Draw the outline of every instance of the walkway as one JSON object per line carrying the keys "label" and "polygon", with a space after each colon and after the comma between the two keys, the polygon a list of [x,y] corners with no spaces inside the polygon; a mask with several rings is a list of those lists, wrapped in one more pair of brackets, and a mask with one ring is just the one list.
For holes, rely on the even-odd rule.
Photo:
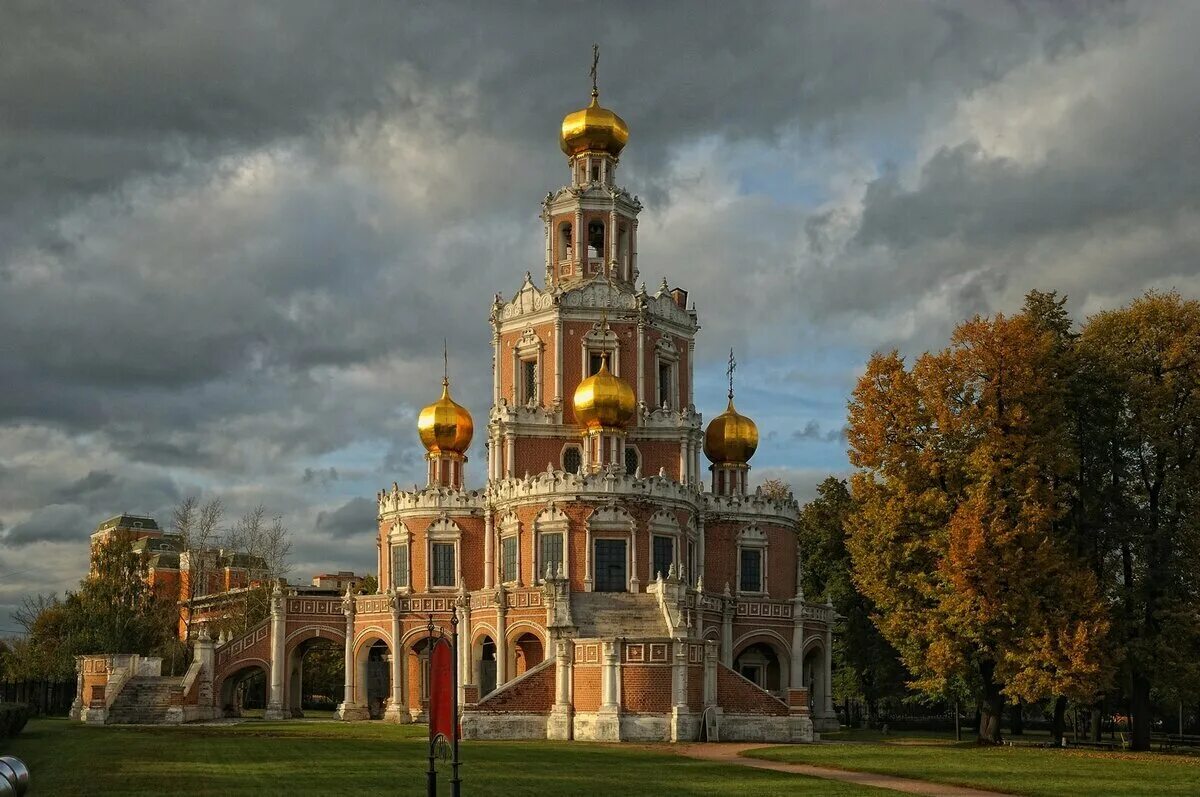
{"label": "walkway", "polygon": [[698,743],[679,746],[676,750],[680,755],[703,760],[796,774],[932,797],[1003,797],[1003,793],[873,773],[850,771],[805,764],[795,764],[745,757],[740,754],[751,749],[779,746],[760,743]]}

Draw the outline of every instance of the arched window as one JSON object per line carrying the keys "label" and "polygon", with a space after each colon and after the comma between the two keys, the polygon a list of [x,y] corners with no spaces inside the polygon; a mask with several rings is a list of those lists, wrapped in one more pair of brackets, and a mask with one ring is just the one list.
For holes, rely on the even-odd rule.
{"label": "arched window", "polygon": [[573,231],[571,222],[565,222],[559,226],[559,244],[558,248],[560,261],[568,261],[572,259],[573,255],[572,233]]}
{"label": "arched window", "polygon": [[587,239],[588,255],[589,259],[604,259],[605,234],[604,223],[600,221],[594,220],[588,223],[587,232]]}
{"label": "arched window", "polygon": [[570,473],[579,473],[582,463],[582,458],[581,449],[577,446],[568,446],[563,453],[563,471]]}
{"label": "arched window", "polygon": [[639,454],[635,447],[627,445],[624,450],[624,461],[626,473],[632,475],[637,472],[639,465]]}

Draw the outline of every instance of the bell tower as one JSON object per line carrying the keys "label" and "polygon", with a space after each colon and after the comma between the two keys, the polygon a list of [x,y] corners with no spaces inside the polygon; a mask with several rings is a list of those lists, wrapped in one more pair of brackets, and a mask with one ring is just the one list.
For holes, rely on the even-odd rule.
{"label": "bell tower", "polygon": [[548,195],[543,204],[546,244],[546,284],[550,286],[567,285],[599,275],[632,286],[638,275],[636,260],[636,227],[640,203],[616,186],[615,178],[621,152],[629,138],[628,126],[618,114],[600,105],[597,83],[598,47],[593,47],[591,102],[588,106],[566,115],[561,126],[560,145],[566,157],[571,177],[569,185],[557,195]]}

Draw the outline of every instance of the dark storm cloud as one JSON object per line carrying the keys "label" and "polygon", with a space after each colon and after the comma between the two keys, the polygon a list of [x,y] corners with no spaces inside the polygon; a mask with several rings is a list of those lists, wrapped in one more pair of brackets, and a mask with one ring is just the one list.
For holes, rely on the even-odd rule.
{"label": "dark storm cloud", "polygon": [[[375,546],[344,543],[375,528],[374,490],[423,478],[414,412],[436,394],[443,337],[448,337],[455,393],[482,421],[490,394],[487,306],[494,289],[511,296],[526,269],[541,276],[540,198],[565,180],[555,129],[562,114],[586,101],[591,41],[601,42],[601,97],[631,123],[622,179],[647,202],[638,238],[645,280],[653,286],[662,275],[691,289],[705,327],[697,352],[702,370],[734,344],[748,356],[853,342],[868,347],[923,340],[962,313],[1006,308],[1038,277],[1092,305],[1127,296],[1152,280],[1195,276],[1197,180],[1196,10],[1193,6],[960,3],[564,3],[520,6],[492,3],[58,3],[25,1],[0,10],[0,475],[0,558],[29,557],[35,540],[73,540],[122,509],[166,514],[181,494],[223,495],[233,516],[261,502],[296,531],[296,570],[373,566]],[[825,442],[838,432],[794,417],[779,428]],[[777,467],[807,496],[821,468]],[[66,558],[60,583],[74,582],[81,559]]]}
{"label": "dark storm cloud", "polygon": [[368,540],[374,536],[377,530],[378,503],[374,500],[357,496],[331,512],[318,512],[315,527],[318,535],[339,538],[357,537],[361,540]]}

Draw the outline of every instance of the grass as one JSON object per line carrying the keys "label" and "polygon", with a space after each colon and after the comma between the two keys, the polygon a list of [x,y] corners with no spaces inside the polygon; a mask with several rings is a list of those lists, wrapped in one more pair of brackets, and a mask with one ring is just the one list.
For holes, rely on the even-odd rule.
{"label": "grass", "polygon": [[1179,755],[1047,749],[1032,747],[981,747],[969,742],[960,744],[908,737],[881,743],[803,745],[762,749],[749,752],[752,756],[771,760],[818,765],[857,771],[865,771],[1040,797],[1073,797],[1077,795],[1125,797],[1162,797],[1200,794],[1200,758]]}
{"label": "grass", "polygon": [[[221,726],[143,727],[90,727],[60,719],[32,720],[18,738],[0,741],[0,753],[21,757],[32,771],[31,797],[78,794],[161,795],[235,795],[424,794],[426,759],[425,727],[378,723],[291,722],[271,723],[257,721]],[[874,790],[815,779],[687,759],[665,750],[626,745],[549,742],[471,742],[462,743],[464,793],[472,795],[552,794],[561,795],[608,793],[671,795],[864,795]],[[440,787],[448,794],[448,762],[438,762]]]}

